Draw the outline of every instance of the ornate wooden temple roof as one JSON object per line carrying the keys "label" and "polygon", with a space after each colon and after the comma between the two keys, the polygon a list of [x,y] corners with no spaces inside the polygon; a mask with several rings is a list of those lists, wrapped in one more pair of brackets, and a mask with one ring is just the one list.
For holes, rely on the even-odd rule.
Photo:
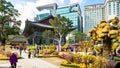
{"label": "ornate wooden temple roof", "polygon": [[26,20],[25,23],[25,28],[23,32],[23,35],[28,36],[29,36],[35,32],[42,32],[46,29],[53,29],[49,22],[49,19],[53,19],[53,17],[54,16],[50,15],[49,16],[39,21],[34,22],[32,21]]}

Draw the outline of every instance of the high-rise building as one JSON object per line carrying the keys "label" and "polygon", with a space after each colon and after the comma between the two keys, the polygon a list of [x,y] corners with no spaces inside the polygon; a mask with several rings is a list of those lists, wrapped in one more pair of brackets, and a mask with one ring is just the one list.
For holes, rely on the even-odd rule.
{"label": "high-rise building", "polygon": [[86,33],[92,28],[96,26],[100,21],[104,20],[104,4],[95,4],[93,5],[89,5],[85,6],[84,13],[84,33],[88,34]]}
{"label": "high-rise building", "polygon": [[104,4],[90,5],[85,6],[84,15],[84,22],[85,26],[84,29],[84,33],[88,33],[88,31],[92,29],[92,28],[96,26],[96,24],[103,20],[107,21],[114,18],[114,17],[118,17],[120,20],[120,0],[105,0]]}
{"label": "high-rise building", "polygon": [[42,6],[37,7],[37,8],[40,12],[46,10],[49,12],[45,13],[38,14],[36,18],[35,17],[36,22],[37,20],[41,20],[46,17],[50,15],[56,16],[58,14],[65,17],[70,19],[71,21],[72,19],[73,25],[74,26],[78,28],[75,30],[83,32],[83,19],[81,15],[82,15],[81,12],[79,4],[73,4],[62,7],[58,7],[56,3],[52,3],[54,4],[50,4]]}
{"label": "high-rise building", "polygon": [[57,5],[56,3],[51,3],[53,4],[42,5],[44,6],[38,6],[37,8],[41,13],[36,16],[35,21],[38,21],[43,19],[44,18],[50,16],[48,15],[53,15],[53,17],[56,13]]}
{"label": "high-rise building", "polygon": [[120,20],[120,0],[105,0],[105,5],[104,3],[105,9],[105,19],[107,20],[112,19],[117,16],[117,18],[118,16]]}
{"label": "high-rise building", "polygon": [[75,30],[83,32],[83,25],[82,18],[81,14],[82,16],[79,4],[71,4],[73,5],[69,5],[62,7],[58,7],[56,11],[56,14],[58,14],[65,17],[70,19],[71,21],[72,19],[73,25],[74,26],[78,28]]}
{"label": "high-rise building", "polygon": [[38,15],[37,14],[36,20],[41,20],[46,17],[50,15],[50,13],[43,13]]}

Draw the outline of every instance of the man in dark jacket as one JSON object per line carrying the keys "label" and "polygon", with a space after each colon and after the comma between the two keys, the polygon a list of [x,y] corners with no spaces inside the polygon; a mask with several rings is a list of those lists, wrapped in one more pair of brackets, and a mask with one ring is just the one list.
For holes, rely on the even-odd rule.
{"label": "man in dark jacket", "polygon": [[9,60],[11,64],[11,66],[12,68],[16,68],[18,60],[17,57],[17,55],[13,52],[10,56],[10,60]]}

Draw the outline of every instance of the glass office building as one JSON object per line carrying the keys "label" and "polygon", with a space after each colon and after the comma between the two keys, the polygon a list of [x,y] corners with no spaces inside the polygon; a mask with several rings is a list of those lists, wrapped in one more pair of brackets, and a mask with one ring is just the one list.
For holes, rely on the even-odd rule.
{"label": "glass office building", "polygon": [[48,13],[44,13],[38,14],[36,18],[35,17],[36,22],[37,20],[41,20],[46,17],[50,15],[56,16],[57,14],[61,14],[60,15],[70,19],[71,21],[72,19],[73,25],[74,26],[78,29],[75,30],[82,32],[83,32],[83,20],[81,14],[82,16],[79,4],[73,4],[62,7],[58,7],[56,3],[52,3],[54,4],[50,4],[42,6],[37,7],[37,8],[40,12],[46,9],[48,10]]}
{"label": "glass office building", "polygon": [[84,13],[84,26],[85,24],[84,29],[84,33],[86,33],[87,34],[89,30],[90,30],[97,25],[100,21],[104,20],[104,16],[105,18],[104,13],[104,4],[95,4],[93,5],[89,5],[85,6]]}
{"label": "glass office building", "polygon": [[70,5],[62,7],[58,7],[56,11],[56,14],[60,14],[60,15],[70,19],[71,21],[72,19],[73,25],[74,26],[78,28],[75,30],[83,32],[83,25],[82,18],[81,14],[82,16],[79,4],[73,4],[71,5]]}
{"label": "glass office building", "polygon": [[36,20],[41,20],[46,17],[50,15],[50,13],[43,13],[38,15],[37,14]]}
{"label": "glass office building", "polygon": [[[52,15],[55,16],[57,7],[57,4],[55,3],[51,3],[53,4],[42,5],[44,6],[38,6],[37,8],[41,13],[37,15],[36,14],[35,21],[43,20],[42,19],[44,18],[50,16],[48,15]],[[44,11],[45,11],[45,12],[44,13]]]}

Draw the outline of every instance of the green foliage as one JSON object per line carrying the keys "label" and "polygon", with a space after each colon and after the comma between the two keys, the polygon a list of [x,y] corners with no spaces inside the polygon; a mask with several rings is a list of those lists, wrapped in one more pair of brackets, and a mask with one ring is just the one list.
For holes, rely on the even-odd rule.
{"label": "green foliage", "polygon": [[49,49],[54,50],[56,49],[56,46],[55,45],[51,45],[50,44]]}
{"label": "green foliage", "polygon": [[1,12],[0,21],[3,25],[5,22],[6,22],[10,20],[15,20],[15,17],[19,16],[20,14],[19,15],[18,10],[14,9],[14,6],[10,3],[12,2],[8,2],[5,0],[0,0],[0,14]]}
{"label": "green foliage", "polygon": [[44,45],[41,45],[41,49],[44,50],[42,49],[46,49],[46,45],[42,44]]}
{"label": "green foliage", "polygon": [[105,58],[97,57],[94,63],[94,68],[106,68],[106,62],[107,62]]}
{"label": "green foliage", "polygon": [[47,52],[47,54],[50,54],[54,52],[54,50],[52,49],[48,49]]}
{"label": "green foliage", "polygon": [[75,37],[75,42],[79,42],[80,41],[85,40],[87,35],[84,33],[75,31],[73,34]]}
{"label": "green foliage", "polygon": [[70,28],[72,28],[72,26],[73,22],[68,18],[65,18],[64,16],[57,15],[57,16],[53,18],[55,19],[50,19],[49,21],[52,26],[53,26],[55,35],[56,35],[56,39],[57,39],[59,45],[57,46],[59,46],[58,51],[61,51],[61,48],[60,48],[63,36],[65,36],[70,32]]}
{"label": "green foliage", "polygon": [[36,50],[37,48],[37,46],[29,46],[29,49],[32,50]]}
{"label": "green foliage", "polygon": [[75,42],[74,39],[75,38],[69,38],[68,41],[71,45],[72,44]]}
{"label": "green foliage", "polygon": [[113,42],[112,49],[112,50],[116,49],[118,46],[118,44],[114,43]]}
{"label": "green foliage", "polygon": [[100,52],[101,49],[100,46],[96,45],[95,44],[94,48],[96,52]]}
{"label": "green foliage", "polygon": [[62,51],[63,49],[65,52],[66,48],[68,48],[68,44],[64,44],[62,47]]}
{"label": "green foliage", "polygon": [[55,55],[50,55],[46,56],[48,55],[44,55],[42,56],[37,56],[40,58],[47,58],[58,57]]}
{"label": "green foliage", "polygon": [[66,33],[70,32],[70,27],[72,27],[72,23],[73,24],[71,20],[68,18],[64,18],[66,17],[58,15],[53,19],[51,19],[49,20],[51,25],[53,26],[54,30],[55,33],[59,35],[60,34],[68,34]]}
{"label": "green foliage", "polygon": [[[17,21],[16,18],[17,17],[20,15],[18,12],[19,11],[15,9],[13,5],[9,2],[8,2],[5,0],[0,0],[0,23],[2,26],[2,28],[0,28],[0,41],[4,41],[8,39],[8,35],[19,35],[20,31],[20,28],[19,27],[21,23],[21,21]],[[15,23],[13,27],[8,26],[8,22],[12,22]]]}
{"label": "green foliage", "polygon": [[[54,37],[53,32],[54,31],[49,30],[45,30],[42,34],[42,38],[46,43],[50,43],[51,39],[52,41]],[[47,40],[46,41],[46,39],[47,39]]]}
{"label": "green foliage", "polygon": [[[93,62],[96,62],[96,57],[92,55],[88,55],[76,54],[64,54],[66,61],[65,61],[60,64],[67,66],[71,66],[69,67],[74,66],[78,67],[77,66],[79,67],[77,68],[88,68],[86,67],[90,68],[94,68],[97,67],[92,64],[96,64]],[[104,61],[103,59],[102,61]],[[72,57],[72,55],[73,55],[73,56]]]}
{"label": "green foliage", "polygon": [[120,57],[116,56],[114,57],[115,61],[120,61]]}
{"label": "green foliage", "polygon": [[91,55],[86,55],[88,56],[83,56],[84,61],[86,61],[88,63],[94,63],[95,59],[96,60],[95,56]]}
{"label": "green foliage", "polygon": [[61,65],[64,66],[72,68],[80,68],[80,67],[75,65],[62,63]]}

